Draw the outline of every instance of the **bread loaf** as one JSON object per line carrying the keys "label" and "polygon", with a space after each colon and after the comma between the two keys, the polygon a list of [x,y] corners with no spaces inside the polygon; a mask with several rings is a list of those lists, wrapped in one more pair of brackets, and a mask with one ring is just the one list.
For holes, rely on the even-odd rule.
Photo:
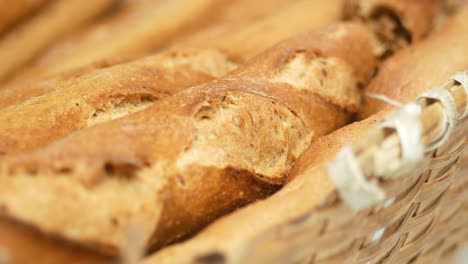
{"label": "bread loaf", "polygon": [[42,51],[60,37],[70,32],[93,18],[114,3],[114,0],[98,0],[88,3],[81,0],[58,0],[48,6],[34,17],[19,26],[0,39],[0,80],[7,78],[9,74],[16,70],[35,57]]}
{"label": "bread loaf", "polygon": [[[458,71],[468,68],[468,35],[461,32],[468,32],[468,24],[465,19],[468,15],[468,5],[461,9],[457,15],[449,19],[425,41],[407,48],[399,52],[383,64],[377,76],[373,80],[367,89],[369,93],[385,95],[390,98],[403,103],[412,100],[424,90],[440,84],[447,80],[451,75]],[[379,111],[392,108],[392,106],[382,101],[367,97],[367,102],[362,111],[361,118],[364,118]]]}
{"label": "bread loaf", "polygon": [[180,92],[134,114],[79,131],[36,151],[15,155],[7,155],[0,159],[0,206],[3,216],[34,227],[46,233],[89,246],[108,254],[116,254],[122,249],[121,242],[129,225],[137,222],[144,232],[144,238],[150,248],[157,248],[193,233],[217,217],[245,204],[267,196],[277,189],[296,159],[312,140],[347,123],[353,113],[359,109],[360,87],[368,82],[376,66],[373,36],[362,26],[351,24],[342,24],[287,40],[266,51],[233,73],[212,82]]}
{"label": "bread loaf", "polygon": [[231,58],[241,63],[262,51],[266,47],[268,47],[284,39],[303,32],[338,21],[341,17],[342,7],[342,0],[336,0],[323,1],[317,0],[296,0],[276,12],[247,24],[236,23],[215,25],[195,34],[191,35],[184,39],[176,43],[175,47],[186,46],[202,48],[218,49],[224,52]]}
{"label": "bread loaf", "polygon": [[[269,198],[249,205],[219,219],[192,238],[184,242],[163,249],[143,260],[141,264],[192,263],[208,263],[212,259],[223,260],[223,263],[248,263],[250,254],[256,254],[256,260],[264,259],[263,263],[269,263],[273,261],[279,263],[293,263],[299,259],[292,259],[300,248],[305,249],[304,245],[295,247],[294,239],[289,240],[281,236],[280,228],[304,221],[323,201],[327,194],[333,191],[335,187],[334,183],[325,170],[325,163],[334,157],[343,145],[356,143],[362,140],[371,128],[384,116],[380,114],[361,121],[348,125],[326,136],[318,138],[312,143],[305,153],[297,159],[288,179],[294,179]],[[259,252],[258,245],[265,241],[276,239],[284,242],[273,250]],[[297,234],[298,240],[309,238],[314,235],[304,232]]]}
{"label": "bread loaf", "polygon": [[33,77],[40,75],[44,76],[68,70],[113,57],[124,57],[141,55],[160,45],[184,28],[202,18],[205,13],[216,7],[217,0],[174,0],[170,1],[160,0],[133,0],[124,2],[122,7],[112,14],[95,23],[88,26],[60,41],[50,48],[34,63],[22,71],[19,76],[15,76],[15,80]]}
{"label": "bread loaf", "polygon": [[[241,1],[234,1],[228,6],[221,10],[222,14],[226,15],[221,22],[213,18],[215,25],[208,30],[192,34],[189,39],[178,38],[179,42],[183,44],[173,46],[169,50],[183,50],[187,47],[218,50],[231,59],[235,59],[242,62],[277,42],[289,36],[329,24],[339,19],[340,9],[339,0],[329,1],[323,6],[320,1],[315,0],[311,1],[307,0],[295,1],[289,4],[282,3],[288,7],[269,16],[261,15],[260,7],[238,15],[236,19],[229,17],[239,13],[243,9],[250,8],[251,1],[243,0]],[[17,80],[13,80],[0,88],[0,107],[17,103],[28,98],[40,95],[70,80],[90,71],[96,67],[105,67],[124,60],[115,58],[75,69],[47,76],[41,79],[21,77]],[[268,5],[279,5],[282,0],[276,0]],[[254,22],[249,22],[256,14],[260,16]],[[311,13],[318,14],[310,19]],[[32,70],[38,74],[39,72]]]}
{"label": "bread loaf", "polygon": [[32,13],[47,3],[47,0],[5,0],[0,2],[0,34],[9,29],[13,25],[20,20],[26,16]]}
{"label": "bread loaf", "polygon": [[381,48],[381,53],[384,57],[390,55],[397,50],[411,43],[417,42],[425,37],[432,28],[435,20],[436,6],[435,0],[408,0],[404,1],[398,0],[345,0],[344,14],[347,19],[359,20],[366,24],[373,31],[383,44]]}
{"label": "bread loaf", "polygon": [[[101,117],[101,112],[120,111],[120,114],[110,117],[107,113],[104,121],[125,115],[125,111],[130,112],[141,110],[137,105],[147,106],[157,100],[181,90],[207,81],[211,78],[220,77],[238,66],[229,59],[241,47],[249,46],[250,52],[246,53],[242,61],[244,61],[255,52],[266,49],[272,40],[281,39],[294,32],[299,33],[305,28],[315,28],[332,22],[338,19],[339,8],[335,7],[321,10],[328,16],[321,17],[301,27],[294,26],[305,19],[303,15],[299,20],[278,19],[278,14],[256,23],[248,28],[256,30],[234,31],[224,39],[228,41],[221,44],[210,44],[213,50],[201,50],[193,49],[184,51],[182,47],[172,49],[162,55],[124,64],[90,73],[70,82],[66,81],[68,74],[72,77],[82,71],[88,71],[94,66],[56,75],[37,83],[29,81],[24,85],[12,85],[0,90],[0,107],[11,106],[0,112],[0,151],[5,154],[23,152],[39,147],[79,129],[86,127],[98,118],[92,117],[95,112]],[[283,13],[293,18],[306,11],[314,12],[320,0],[299,4]],[[285,26],[293,28],[261,33],[266,24],[274,28]],[[255,36],[262,34],[264,41],[257,37],[247,38],[246,31]],[[45,95],[12,106],[16,103],[41,94]],[[239,45],[240,36],[244,37],[243,45]],[[18,113],[25,117],[18,120]],[[140,103],[141,97],[146,101]]]}
{"label": "bread loaf", "polygon": [[[92,72],[59,87],[52,87],[56,89],[44,95],[5,108],[0,111],[0,152],[7,154],[26,152],[49,143],[74,131],[123,116],[148,107],[156,101],[181,90],[207,81],[225,74],[236,67],[221,54],[215,51],[203,50],[170,52],[145,58],[132,62]],[[31,90],[25,89],[8,94],[13,101],[31,96],[31,93],[44,92],[43,90]],[[1,99],[6,104],[10,103],[7,95]],[[44,88],[53,88],[47,84]]]}
{"label": "bread loaf", "polygon": [[[295,237],[286,239],[281,231],[289,228],[293,230],[302,223],[308,221],[313,221],[313,213],[324,200],[335,188],[335,184],[324,169],[326,162],[334,158],[339,151],[346,145],[352,145],[361,142],[391,108],[385,106],[383,110],[363,120],[343,127],[326,136],[316,139],[296,161],[288,176],[288,183],[279,191],[267,199],[252,204],[240,209],[234,213],[221,218],[187,241],[168,247],[146,258],[142,263],[146,264],[183,263],[209,263],[214,260],[225,263],[244,263],[248,261],[250,256],[255,255],[255,259],[267,263],[274,261],[280,263],[287,263],[297,261],[308,253],[302,252],[308,248],[303,246],[308,237],[315,235],[304,230],[297,230]],[[425,58],[437,57],[441,58],[442,54],[433,51],[442,45],[442,39],[447,40],[447,47],[455,41],[446,33],[447,29],[442,29],[420,43],[397,52],[394,58],[390,58],[382,67],[381,72],[387,72],[387,77],[374,86],[390,94],[395,85],[392,80],[397,79],[403,88],[408,84],[402,80],[417,80],[428,79],[432,82],[427,88],[444,82],[449,75],[442,78],[438,75],[433,79],[433,72],[415,71],[410,70],[422,60],[421,64],[429,68],[432,64],[426,62]],[[463,46],[457,41],[452,55],[447,56],[443,63],[434,61],[437,66],[431,68],[442,69],[446,73],[460,70],[460,60],[467,60],[454,54],[462,52],[468,45]],[[424,84],[410,86],[413,91],[398,92],[398,97],[404,101],[414,100],[417,93],[421,92]],[[444,28],[452,27],[454,37],[456,32],[464,30],[461,19],[462,11],[457,18],[447,22]],[[268,248],[258,248],[263,243],[273,246]],[[399,58],[404,54],[408,61]],[[380,79],[379,75],[372,83]],[[400,82],[399,75],[404,75]],[[299,246],[293,243],[304,243]]]}
{"label": "bread loaf", "polygon": [[0,108],[2,108],[19,103],[26,100],[55,90],[62,86],[64,86],[80,76],[96,70],[105,68],[128,61],[132,61],[130,59],[116,58],[104,60],[81,67],[71,70],[62,72],[41,78],[33,79],[28,78],[14,83],[8,83],[1,87],[0,88]]}

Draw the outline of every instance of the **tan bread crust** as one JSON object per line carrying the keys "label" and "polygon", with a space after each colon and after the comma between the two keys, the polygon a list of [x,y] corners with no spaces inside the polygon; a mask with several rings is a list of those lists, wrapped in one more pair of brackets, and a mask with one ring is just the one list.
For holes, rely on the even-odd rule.
{"label": "tan bread crust", "polygon": [[[131,0],[133,1],[120,1],[118,6],[107,16],[100,19],[76,33],[62,40],[58,43],[51,47],[36,61],[26,65],[13,76],[7,80],[6,84],[0,90],[9,88],[20,89],[29,83],[48,81],[47,79],[64,79],[63,75],[68,76],[66,79],[70,80],[81,75],[82,70],[88,69],[89,65],[95,65],[104,62],[121,62],[140,57],[149,50],[144,50],[125,54],[121,50],[119,53],[108,58],[101,59],[97,58],[89,64],[78,66],[69,70],[62,69],[57,73],[47,73],[48,67],[57,61],[80,49],[88,42],[96,42],[101,41],[98,46],[93,48],[103,47],[102,49],[106,48],[113,36],[113,31],[118,31],[122,24],[127,25],[134,23],[130,20],[138,20],[143,19],[137,14],[147,12],[147,8],[158,9],[161,7],[151,5],[162,5],[161,0],[157,1],[151,0]],[[224,0],[216,2],[215,8],[210,8],[200,16],[196,18],[196,24],[193,20],[181,30],[172,33],[172,35],[163,41],[158,42],[153,39],[144,43],[150,45],[150,50],[153,50],[160,46],[169,46],[171,42],[184,42],[183,36],[193,34],[197,31],[215,24],[217,25],[229,23],[233,25],[244,24],[256,19],[260,19],[266,14],[273,11],[283,5],[290,3],[290,0],[261,0],[253,2],[250,0]],[[155,25],[152,19],[158,20],[160,18],[155,18],[148,16],[145,21],[153,25],[162,26],[157,22]],[[130,39],[136,42],[141,41],[137,39]],[[104,35],[100,32],[111,32]],[[186,19],[182,15],[181,19]],[[151,1],[154,3],[146,3]],[[186,49],[185,45],[182,49]]]}
{"label": "tan bread crust", "polygon": [[62,86],[85,74],[101,69],[125,62],[130,61],[130,59],[116,58],[104,60],[81,67],[71,70],[58,73],[42,78],[21,80],[16,83],[8,83],[0,88],[0,108],[2,108],[19,103],[28,99],[45,94],[49,92],[53,91]]}
{"label": "tan bread crust", "polygon": [[[468,6],[464,6],[455,17],[448,19],[440,29],[432,33],[428,39],[418,44],[409,47],[399,52],[383,64],[378,74],[368,87],[368,92],[385,95],[395,100],[402,102],[407,102],[415,99],[416,96],[426,89],[431,88],[444,82],[453,74],[458,71],[468,68],[468,35],[462,32],[468,32],[468,24],[465,19],[468,17]],[[393,108],[392,106],[378,100],[367,98],[367,103],[363,109],[361,117],[364,118],[381,110]]]}
{"label": "tan bread crust", "polygon": [[0,39],[0,80],[4,79],[10,74],[38,55],[46,48],[60,37],[70,32],[96,16],[108,8],[116,0],[96,0],[89,3],[81,0],[59,0],[53,2],[35,16],[19,26]]}
{"label": "tan bread crust", "polygon": [[0,34],[9,29],[13,25],[19,21],[23,18],[37,10],[46,4],[49,1],[43,0],[4,0],[0,2]]}
{"label": "tan bread crust", "polygon": [[[347,123],[359,104],[359,81],[366,85],[378,63],[373,53],[373,38],[365,28],[352,24],[341,24],[296,37],[281,43],[254,59],[234,73],[204,85],[186,90],[164,99],[146,109],[123,118],[82,130],[31,153],[20,155],[6,155],[0,161],[0,203],[6,215],[18,221],[32,225],[46,233],[56,235],[113,254],[118,252],[126,229],[131,223],[138,222],[145,231],[151,247],[159,247],[192,233],[216,218],[242,205],[265,197],[278,188],[294,161],[313,139],[330,132]],[[302,83],[289,81],[287,74],[292,68],[291,77],[299,71]],[[345,101],[339,95],[344,93],[356,94]]]}
{"label": "tan bread crust", "polygon": [[258,0],[254,1],[250,0],[223,0],[217,7],[215,11],[205,15],[199,22],[177,35],[169,41],[165,47],[171,47],[175,44],[185,42],[192,37],[196,35],[200,35],[203,31],[208,31],[213,28],[228,27],[234,27],[245,26],[257,20],[261,20],[272,13],[276,13],[282,9],[301,0]]}
{"label": "tan bread crust", "polygon": [[54,90],[41,96],[5,108],[0,111],[0,151],[4,154],[26,152],[47,144],[74,131],[117,118],[121,117],[149,106],[156,101],[184,89],[207,81],[225,74],[237,66],[231,64],[220,52],[205,50],[188,50],[186,51],[172,51],[120,65],[95,71],[56,88],[47,84],[42,89],[39,85],[35,90],[16,91],[18,93],[8,93],[0,102],[4,99],[6,104],[10,103],[9,99],[16,101],[29,97],[34,93],[44,92],[49,88],[54,88]]}
{"label": "tan bread crust", "polygon": [[117,12],[106,17],[59,42],[47,50],[36,62],[15,78],[26,78],[39,75],[43,76],[65,71],[99,61],[119,56],[125,57],[142,55],[156,48],[188,26],[195,23],[203,17],[205,13],[213,11],[218,1],[214,0],[141,0],[133,1],[125,2]]}
{"label": "tan bread crust", "polygon": [[[381,113],[365,120],[348,125],[326,136],[318,138],[297,160],[292,170],[288,180],[293,180],[269,198],[247,206],[221,218],[187,241],[163,249],[143,260],[141,264],[198,263],[208,263],[210,259],[224,260],[224,263],[246,263],[244,256],[256,249],[255,244],[265,238],[278,235],[276,227],[289,222],[301,221],[301,216],[308,214],[317,207],[330,192],[334,190],[335,185],[323,168],[324,163],[334,157],[339,150],[345,145],[359,142],[376,124],[385,115]],[[278,263],[289,263],[292,261],[277,258]],[[278,252],[263,252],[267,254],[278,254]]]}
{"label": "tan bread crust", "polygon": [[111,258],[103,256],[67,242],[46,237],[32,229],[10,221],[0,218],[0,264],[6,258],[6,264],[28,264],[32,263],[39,264],[80,264],[84,263],[89,264],[97,264],[110,263]]}
{"label": "tan bread crust", "polygon": [[384,56],[388,56],[399,49],[411,43],[417,42],[425,37],[433,27],[435,17],[436,7],[435,0],[345,0],[344,15],[347,19],[359,20],[366,24],[369,28],[375,32],[377,36],[383,44],[381,51]]}
{"label": "tan bread crust", "polygon": [[[338,20],[340,11],[339,1],[328,1],[326,5],[317,0],[311,1],[294,1],[288,4],[284,10],[278,11],[269,16],[262,16],[256,20],[248,23],[239,18],[228,18],[246,8],[246,0],[232,2],[226,12],[225,22],[216,22],[219,26],[213,26],[208,30],[194,34],[187,39],[180,39],[181,44],[174,46],[169,50],[183,50],[187,47],[202,47],[219,50],[230,58],[235,58],[240,61],[244,61],[282,39],[309,29],[319,28],[332,22]],[[18,82],[12,81],[0,89],[0,108],[17,103],[29,98],[40,95],[53,90],[64,83],[91,71],[96,68],[107,67],[126,60],[117,58],[112,60],[106,60],[72,70],[63,72],[40,79],[20,78]],[[261,12],[258,10],[252,10],[243,15],[245,20],[254,19],[249,17]],[[311,13],[316,13],[320,8],[320,15],[313,16],[313,20],[309,19]],[[280,4],[281,0],[275,0],[276,5]],[[265,28],[270,28],[266,33]],[[225,36],[219,36],[222,32]],[[228,23],[229,27],[224,24]]]}
{"label": "tan bread crust", "polygon": [[280,10],[248,24],[222,24],[214,26],[192,35],[181,41],[175,46],[188,46],[204,48],[213,48],[221,50],[237,61],[243,62],[259,53],[265,48],[294,35],[330,24],[339,20],[341,16],[341,0],[331,0],[327,1],[315,0],[297,0],[284,7]]}

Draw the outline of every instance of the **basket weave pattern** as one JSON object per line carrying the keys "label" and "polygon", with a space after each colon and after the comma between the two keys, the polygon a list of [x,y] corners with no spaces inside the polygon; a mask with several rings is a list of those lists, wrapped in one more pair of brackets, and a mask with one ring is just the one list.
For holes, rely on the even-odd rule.
{"label": "basket weave pattern", "polygon": [[[278,226],[272,234],[255,241],[247,259],[260,263],[299,263],[303,264],[322,263],[448,263],[468,239],[468,152],[464,154],[468,132],[468,118],[459,121],[447,143],[427,154],[418,167],[409,174],[394,180],[380,181],[379,185],[386,193],[386,200],[367,209],[359,211],[353,211],[340,199],[337,191],[332,192],[322,206]],[[273,254],[264,254],[269,251]],[[465,98],[463,105],[467,103]]]}

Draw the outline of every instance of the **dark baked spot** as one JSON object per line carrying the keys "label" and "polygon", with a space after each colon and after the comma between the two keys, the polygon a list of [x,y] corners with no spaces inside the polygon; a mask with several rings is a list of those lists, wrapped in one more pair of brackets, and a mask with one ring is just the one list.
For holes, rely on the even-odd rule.
{"label": "dark baked spot", "polygon": [[111,220],[112,225],[116,227],[119,225],[118,219],[114,217],[112,217]]}
{"label": "dark baked spot", "polygon": [[194,261],[194,263],[201,264],[221,264],[225,263],[225,258],[223,254],[216,252],[212,252],[214,253],[208,253],[208,254],[197,257]]}
{"label": "dark baked spot", "polygon": [[327,69],[322,69],[321,72],[324,77],[327,77],[328,75],[327,71],[325,70]]}
{"label": "dark baked spot", "polygon": [[60,168],[56,171],[59,173],[65,174],[69,174],[73,172],[73,169],[70,167],[63,167],[61,168]]}
{"label": "dark baked spot", "polygon": [[27,173],[28,175],[32,176],[36,176],[38,172],[39,171],[35,168],[28,168]]}
{"label": "dark baked spot", "polygon": [[184,178],[179,174],[177,174],[176,177],[178,181],[179,185],[184,186],[185,186],[186,183],[185,182]]}
{"label": "dark baked spot", "polygon": [[119,176],[125,178],[130,178],[134,177],[137,171],[140,167],[141,166],[139,166],[133,162],[117,161],[108,161],[104,163],[103,168],[106,174],[114,176]]}

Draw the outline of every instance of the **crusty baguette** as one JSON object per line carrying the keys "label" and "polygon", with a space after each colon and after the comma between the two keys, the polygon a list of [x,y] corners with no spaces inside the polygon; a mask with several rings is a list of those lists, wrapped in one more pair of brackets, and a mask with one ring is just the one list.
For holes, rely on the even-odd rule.
{"label": "crusty baguette", "polygon": [[13,83],[8,83],[0,88],[0,108],[2,108],[19,103],[33,97],[39,96],[55,90],[64,85],[83,75],[99,69],[110,67],[121,63],[131,61],[131,59],[125,58],[113,58],[104,60],[81,67],[40,78],[34,79],[29,78]]}
{"label": "crusty baguette", "polygon": [[45,0],[2,0],[0,3],[0,34],[9,29],[9,27],[31,13],[35,11],[48,2]]}
{"label": "crusty baguette", "polygon": [[19,26],[0,39],[0,80],[5,78],[11,73],[36,56],[44,49],[61,36],[75,29],[106,9],[115,1],[113,0],[98,0],[94,1],[70,0],[59,0],[52,3],[34,17]]}
{"label": "crusty baguette", "polygon": [[[235,67],[220,52],[205,50],[172,51],[131,62],[95,71],[64,84],[53,91],[38,97],[5,108],[0,111],[0,151],[4,154],[26,152],[55,140],[77,130],[120,117],[147,107],[156,101],[181,90],[207,81],[225,74]],[[11,94],[14,99],[23,96],[29,96],[31,92],[39,92],[36,90],[26,90],[26,95],[19,91],[15,94]],[[47,84],[42,89],[51,87]]]}
{"label": "crusty baguette", "polygon": [[[254,23],[253,30],[241,31],[241,35],[244,39],[243,45],[239,45],[240,36],[236,32],[226,37],[230,46],[224,45],[228,50],[222,48],[218,45],[212,45],[215,49],[224,51],[226,55],[222,55],[218,52],[204,53],[202,60],[195,62],[205,67],[214,66],[219,67],[220,73],[210,72],[202,79],[196,71],[191,77],[190,69],[182,69],[184,74],[174,70],[165,70],[165,74],[153,74],[150,78],[146,70],[141,71],[138,78],[132,70],[138,63],[129,63],[109,69],[104,69],[85,78],[79,78],[71,82],[66,82],[56,87],[58,81],[62,80],[64,76],[60,74],[56,77],[45,79],[39,86],[29,80],[26,85],[13,85],[0,90],[0,106],[4,107],[56,89],[60,90],[5,109],[0,112],[0,151],[7,153],[24,152],[39,147],[79,129],[86,127],[86,121],[99,106],[113,103],[118,98],[113,98],[118,92],[127,91],[120,97],[135,95],[142,92],[133,86],[145,86],[149,87],[154,96],[159,98],[208,80],[207,77],[218,77],[235,67],[234,63],[228,62],[226,57],[231,57],[237,49],[249,46],[250,52],[245,57],[268,47],[273,40],[282,39],[294,32],[299,33],[306,28],[313,29],[330,23],[337,20],[339,16],[339,9],[336,5],[321,9],[320,13],[325,15],[312,21],[305,26],[297,27],[305,18],[298,15],[305,12],[308,16],[313,13],[321,1],[312,1],[293,6],[296,8],[286,10],[285,14],[292,18],[300,16],[299,20],[289,19],[276,20],[277,15],[267,18],[265,23]],[[260,25],[268,25],[273,28],[288,27],[283,30],[274,30],[263,35],[262,41],[257,37],[248,38],[246,33],[250,33],[254,36],[261,34],[264,28]],[[153,63],[147,66],[156,71],[160,70],[161,63]],[[119,89],[110,90],[118,82],[125,82],[126,86]],[[181,47],[168,50],[166,54],[177,53]],[[17,116],[19,112],[27,118],[18,120]],[[88,103],[98,97],[91,108]],[[87,103],[83,104],[82,97],[85,93]],[[69,104],[69,102],[78,102],[79,106]],[[220,57],[224,57],[224,61],[219,61]],[[173,86],[169,92],[167,86]],[[183,78],[176,78],[179,74]],[[329,1],[335,3],[340,1]],[[130,76],[134,78],[129,81]]]}
{"label": "crusty baguette", "polygon": [[[240,61],[244,61],[270,46],[274,43],[291,35],[301,33],[306,29],[310,30],[333,23],[339,19],[340,15],[340,9],[339,4],[341,0],[328,1],[325,5],[319,0],[304,0],[293,3],[285,9],[268,16],[262,17],[253,22],[247,23],[240,23],[239,19],[228,26],[222,26],[223,30],[209,36],[204,32],[198,34],[194,34],[192,42],[190,39],[182,41],[185,45],[179,45],[168,49],[174,51],[184,49],[188,46],[195,47],[204,47],[210,49],[219,50],[224,53],[227,57],[232,58],[236,57]],[[32,79],[28,78],[15,82],[9,83],[0,89],[0,108],[17,103],[29,98],[40,95],[53,90],[58,86],[94,69],[97,67],[106,67],[114,63],[123,61],[121,59],[113,60],[105,60],[101,62],[52,75],[48,77],[40,79]],[[321,11],[316,15],[312,15],[315,19],[311,20],[307,18],[313,14],[317,13],[317,9]],[[231,8],[243,6],[239,2],[238,5],[230,5]],[[266,28],[272,29],[265,32]],[[225,11],[229,14],[229,9]],[[243,0],[241,3],[245,4]]]}
{"label": "crusty baguette", "polygon": [[245,61],[263,50],[265,47],[273,45],[281,40],[317,27],[332,23],[339,20],[341,16],[342,5],[342,0],[331,0],[327,1],[315,0],[300,0],[294,2],[275,12],[270,15],[247,24],[223,24],[212,27],[196,34],[192,35],[175,45],[178,46],[187,46],[202,48],[218,49],[224,52],[240,63]]}
{"label": "crusty baguette", "polygon": [[435,20],[436,4],[434,0],[345,0],[344,14],[347,19],[359,20],[366,24],[372,30],[373,30],[382,43],[381,52],[383,56],[387,56],[399,49],[411,43],[416,42],[424,38],[432,28]]}
{"label": "crusty baguette", "polygon": [[[168,4],[158,0],[133,0],[131,1],[121,1],[109,16],[102,19],[71,36],[61,40],[55,45],[48,49],[40,58],[21,69],[13,76],[7,80],[6,86],[24,86],[27,82],[31,83],[40,79],[56,78],[49,75],[60,75],[63,71],[72,78],[76,69],[67,70],[63,68],[58,69],[61,73],[54,74],[55,70],[48,74],[47,72],[50,65],[54,66],[57,61],[64,60],[74,52],[89,47],[96,49],[105,49],[109,43],[115,41],[115,32],[119,32],[123,24],[127,33],[119,33],[128,38],[128,31],[138,34],[128,26],[136,23],[141,24],[147,24],[154,26],[155,34],[161,34],[162,39],[157,41],[152,36],[150,41],[141,40],[146,36],[142,35],[138,39],[130,38],[125,41],[134,41],[135,44],[130,43],[132,48],[128,50],[121,50],[116,54],[102,59],[99,53],[96,58],[89,58],[90,63],[76,66],[80,69],[86,69],[89,64],[95,64],[104,61],[113,60],[117,57],[127,59],[141,56],[149,50],[153,51],[160,46],[170,46],[170,42],[184,42],[183,35],[189,35],[204,28],[214,25],[241,25],[256,19],[259,19],[282,6],[298,0],[261,0],[252,2],[251,0],[226,0],[214,2],[214,7],[210,7],[203,15],[196,16],[196,9],[193,18],[188,17],[181,13],[179,17],[170,16],[170,20],[178,19],[182,21],[174,21],[174,27],[178,23],[182,23],[180,30],[175,27],[173,32],[157,31],[162,29],[158,19],[167,19],[162,12],[157,11]],[[159,12],[159,17],[139,16],[140,13],[152,12]],[[140,42],[144,45],[139,48]],[[186,22],[188,18],[190,23]]]}
{"label": "crusty baguette", "polygon": [[[456,16],[448,20],[438,30],[431,34],[428,40],[404,49],[383,64],[378,74],[367,89],[369,93],[381,94],[398,101],[403,102],[414,100],[416,96],[424,90],[440,84],[457,71],[463,70],[468,68],[468,35],[461,32],[468,32],[468,24],[466,20],[468,16],[468,6],[464,6]],[[364,118],[381,110],[393,108],[392,106],[382,101],[367,97],[367,102],[360,117]]]}
{"label": "crusty baguette", "polygon": [[217,6],[216,11],[205,15],[199,22],[192,25],[180,34],[177,34],[164,45],[166,47],[170,47],[177,43],[184,42],[193,35],[198,35],[202,32],[212,28],[238,26],[245,25],[259,19],[264,19],[265,16],[275,13],[279,10],[301,0],[258,0],[254,1],[250,0],[224,0]]}
{"label": "crusty baguette", "polygon": [[[324,168],[325,163],[335,157],[338,152],[343,146],[361,141],[383,116],[382,112],[365,120],[348,125],[326,136],[319,138],[312,143],[305,153],[298,158],[291,172],[294,179],[273,195],[266,199],[247,206],[221,218],[187,241],[165,248],[145,258],[142,264],[197,263],[208,263],[212,259],[223,260],[223,263],[246,263],[250,260],[249,256],[254,254],[258,263],[295,263],[301,259],[293,259],[303,253],[297,251],[306,248],[302,245],[298,247],[293,241],[306,241],[315,235],[305,231],[296,235],[297,239],[291,239],[281,238],[280,229],[290,225],[294,228],[295,223],[299,224],[321,204],[326,196],[336,187]],[[284,243],[274,246],[274,250],[263,251],[259,252],[258,244],[276,238]]]}
{"label": "crusty baguette", "polygon": [[[250,1],[243,0],[232,4],[225,11],[226,19],[208,30],[193,34],[189,39],[179,39],[182,44],[173,46],[171,50],[185,49],[186,46],[221,50],[228,57],[243,61],[279,41],[292,35],[323,26],[337,21],[340,16],[340,0],[327,1],[326,3],[316,0],[304,0],[296,1],[286,6],[284,10],[278,11],[269,16],[261,16],[253,22],[249,22],[255,14],[260,14],[260,11],[251,11],[236,19],[229,17],[243,10]],[[54,89],[59,85],[92,70],[96,67],[106,66],[115,62],[105,60],[102,62],[55,74],[41,79],[21,78],[17,81],[10,82],[0,89],[0,108],[17,103],[29,98],[43,94]],[[278,6],[280,1],[274,1]]]}
{"label": "crusty baguette", "polygon": [[101,20],[97,25],[91,25],[61,41],[49,49],[44,55],[40,57],[38,62],[27,68],[23,74],[15,78],[25,78],[36,75],[47,75],[83,66],[94,62],[119,56],[134,56],[143,54],[160,45],[184,28],[200,19],[203,15],[216,7],[217,0],[137,0],[126,3],[114,14]]}
{"label": "crusty baguette", "polygon": [[30,224],[43,232],[88,245],[106,253],[115,254],[121,249],[121,239],[130,222],[139,222],[151,247],[159,247],[192,233],[216,218],[242,205],[267,196],[279,186],[296,159],[314,138],[321,136],[347,123],[353,113],[359,109],[360,85],[367,83],[372,75],[378,61],[373,53],[375,40],[365,28],[352,24],[341,24],[296,37],[281,43],[263,53],[235,72],[212,82],[180,92],[134,114],[79,131],[34,152],[18,155],[7,155],[0,159],[0,203],[3,215],[20,222]]}
{"label": "crusty baguette", "polygon": [[[307,220],[306,216],[311,214],[335,188],[335,185],[324,169],[324,165],[330,160],[346,145],[352,145],[362,141],[369,132],[383,117],[391,108],[381,106],[381,111],[361,121],[348,125],[314,141],[296,161],[288,176],[289,183],[279,191],[267,199],[247,206],[216,221],[191,239],[176,245],[170,246],[146,258],[142,263],[146,264],[185,263],[204,263],[213,260],[218,260],[224,263],[245,263],[252,254],[265,261],[258,263],[270,263],[274,261],[280,263],[287,263],[301,260],[293,257],[304,256],[304,246],[296,246],[294,242],[304,243],[314,233],[308,234],[306,230],[296,232],[295,239],[287,239],[281,237],[281,230],[289,226],[292,230],[296,224]],[[414,100],[417,93],[421,92],[423,88],[428,88],[443,83],[448,76],[468,65],[468,57],[454,55],[460,53],[465,53],[468,43],[463,44],[456,42],[454,53],[449,52],[443,63],[434,59],[435,69],[443,69],[445,74],[433,76],[433,72],[410,71],[410,68],[419,63],[414,57],[408,57],[408,54],[417,53],[418,60],[423,60],[422,65],[431,66],[423,58],[434,56],[434,47],[440,47],[442,39],[447,40],[446,47],[455,42],[447,34],[447,28],[452,28],[454,37],[460,32],[466,31],[466,23],[462,23],[462,17],[466,15],[466,11],[462,11],[457,18],[447,22],[443,29],[427,39],[400,51],[383,66],[381,72],[387,72],[388,79],[382,80],[374,87],[379,87],[383,91],[391,91],[395,85],[390,81],[404,72],[409,71],[398,83],[402,85],[407,84],[403,80],[418,81],[421,85],[411,85],[413,92],[407,91],[398,95],[402,101]],[[257,246],[263,241],[278,241],[274,244],[274,250],[260,251]],[[421,79],[426,79],[430,83],[422,84]],[[408,60],[401,60],[399,56],[405,56]],[[381,77],[377,77],[373,82],[377,81]]]}

